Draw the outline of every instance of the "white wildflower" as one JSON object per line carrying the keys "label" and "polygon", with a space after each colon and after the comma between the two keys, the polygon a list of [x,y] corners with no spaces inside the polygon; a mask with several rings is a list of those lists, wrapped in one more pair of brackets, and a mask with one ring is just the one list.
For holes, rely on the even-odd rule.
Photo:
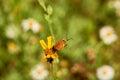
{"label": "white wildflower", "polygon": [[104,26],[104,27],[100,29],[100,37],[104,42],[106,44],[110,44],[117,40],[117,36],[114,31],[112,27],[110,26]]}
{"label": "white wildflower", "polygon": [[111,66],[105,65],[97,69],[97,76],[99,80],[111,80],[114,76],[114,70]]}
{"label": "white wildflower", "polygon": [[26,31],[31,30],[35,33],[39,32],[41,28],[40,24],[35,20],[30,18],[29,19],[23,20],[22,25],[22,26],[25,32]]}
{"label": "white wildflower", "polygon": [[17,37],[19,33],[19,31],[17,27],[18,26],[16,26],[12,24],[12,25],[7,26],[6,31],[5,30],[6,37],[11,38],[9,39],[13,39]]}
{"label": "white wildflower", "polygon": [[114,8],[117,16],[120,16],[120,0],[113,0],[109,1],[108,7],[109,6],[110,8]]}
{"label": "white wildflower", "polygon": [[45,80],[45,79],[48,75],[48,71],[44,69],[44,66],[40,65],[36,65],[31,71],[31,76],[32,76],[34,80]]}
{"label": "white wildflower", "polygon": [[117,0],[113,1],[113,6],[116,10],[120,10],[120,0]]}

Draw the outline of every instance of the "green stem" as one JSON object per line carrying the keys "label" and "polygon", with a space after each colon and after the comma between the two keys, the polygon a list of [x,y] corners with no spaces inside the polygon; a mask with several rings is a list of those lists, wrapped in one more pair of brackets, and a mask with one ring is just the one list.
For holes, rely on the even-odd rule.
{"label": "green stem", "polygon": [[50,64],[50,75],[53,76],[49,79],[52,80],[56,80],[56,78],[54,68],[54,64]]}
{"label": "green stem", "polygon": [[[50,76],[54,75],[53,74],[52,69],[52,64],[50,64]],[[52,80],[51,76],[49,79]]]}
{"label": "green stem", "polygon": [[101,48],[103,46],[103,42],[101,41],[102,42],[98,42],[100,43],[95,46],[96,48],[96,53],[98,53],[98,52]]}
{"label": "green stem", "polygon": [[53,37],[54,42],[55,41],[55,37],[53,31],[51,24],[50,22],[49,24],[49,28],[50,32]]}
{"label": "green stem", "polygon": [[100,51],[100,50],[103,46],[104,45],[102,41],[100,42],[98,42],[100,43],[95,46],[96,47],[96,51],[97,55],[96,53],[96,58],[97,62],[96,60],[96,65],[94,66],[99,66],[101,64],[101,60],[102,59],[98,58],[102,56],[99,51]]}
{"label": "green stem", "polygon": [[42,0],[38,0],[38,1],[42,8],[46,11],[46,7],[44,1]]}

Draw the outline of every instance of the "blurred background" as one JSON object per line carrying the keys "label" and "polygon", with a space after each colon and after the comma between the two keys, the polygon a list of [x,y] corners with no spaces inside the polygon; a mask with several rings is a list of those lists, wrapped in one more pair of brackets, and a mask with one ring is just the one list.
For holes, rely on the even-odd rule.
{"label": "blurred background", "polygon": [[[108,65],[112,67],[114,69],[115,73],[114,77],[111,79],[115,80],[119,80],[120,78],[120,36],[119,38],[120,32],[120,1],[118,0],[44,0],[45,7],[50,6],[50,11],[52,11],[53,12],[48,13],[44,10],[44,6],[41,6],[38,1],[39,0],[0,0],[0,80],[33,80],[32,74],[31,76],[30,74],[31,70],[36,64],[48,64],[42,59],[42,55],[44,55],[44,52],[40,44],[39,45],[39,40],[42,39],[46,41],[48,36],[51,36],[49,25],[46,15],[50,14],[50,21],[52,22],[51,27],[55,36],[55,41],[54,43],[62,39],[71,38],[73,38],[67,42],[67,46],[65,47],[61,50],[57,52],[59,56],[59,62],[57,66],[56,77],[58,78],[55,80],[98,80],[98,78],[96,74],[97,69],[103,65]],[[105,26],[111,26],[114,30],[114,31],[117,36],[117,40],[112,43],[108,45],[106,45],[100,36],[100,29]],[[34,26],[35,24],[35,27],[31,27],[31,25]],[[47,80],[49,80],[50,79],[46,77]],[[31,20],[31,23],[28,21]]]}

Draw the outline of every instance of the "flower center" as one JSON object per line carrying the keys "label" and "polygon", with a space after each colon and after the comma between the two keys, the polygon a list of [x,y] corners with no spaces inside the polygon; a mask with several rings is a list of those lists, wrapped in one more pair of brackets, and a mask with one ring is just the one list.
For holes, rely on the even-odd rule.
{"label": "flower center", "polygon": [[32,28],[34,23],[31,19],[28,23],[30,28]]}
{"label": "flower center", "polygon": [[41,69],[40,71],[39,69],[37,72],[38,75],[41,75],[42,73]]}
{"label": "flower center", "polygon": [[108,31],[106,34],[107,37],[111,36],[113,33],[112,31]]}
{"label": "flower center", "polygon": [[103,72],[103,75],[107,75],[108,73],[108,71],[107,70],[103,70],[102,74]]}
{"label": "flower center", "polygon": [[53,50],[51,49],[46,49],[45,52],[46,53],[50,55],[54,54]]}

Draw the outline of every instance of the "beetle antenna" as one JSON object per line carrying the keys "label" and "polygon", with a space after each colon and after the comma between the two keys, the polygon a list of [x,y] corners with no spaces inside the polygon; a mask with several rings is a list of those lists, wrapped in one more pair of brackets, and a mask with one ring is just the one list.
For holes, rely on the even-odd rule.
{"label": "beetle antenna", "polygon": [[72,39],[73,38],[68,38],[68,34],[66,32],[66,40],[68,41]]}
{"label": "beetle antenna", "polygon": [[74,38],[70,38],[68,39],[66,40],[68,41],[72,39]]}
{"label": "beetle antenna", "polygon": [[68,34],[66,32],[66,39],[68,39]]}

